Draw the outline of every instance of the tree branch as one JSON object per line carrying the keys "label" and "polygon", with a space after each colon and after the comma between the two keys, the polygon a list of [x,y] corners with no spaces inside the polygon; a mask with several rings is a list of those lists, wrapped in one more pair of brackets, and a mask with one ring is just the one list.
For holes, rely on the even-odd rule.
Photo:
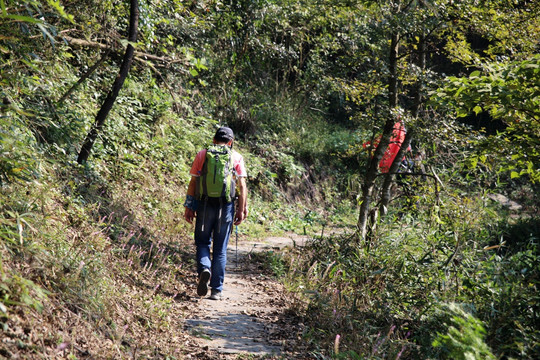
{"label": "tree branch", "polygon": [[155,72],[160,78],[163,82],[163,83],[168,90],[173,100],[173,109],[176,113],[180,113],[180,106],[178,101],[175,95],[173,90],[163,76],[153,64],[145,60],[138,58],[134,59],[136,60],[143,63]]}
{"label": "tree branch", "polygon": [[[121,56],[121,46],[114,46],[98,42],[75,38],[68,36],[64,35],[59,38],[66,40],[68,44],[78,46],[85,47],[98,48],[111,51]],[[185,62],[185,59],[176,59],[169,57],[164,57],[142,52],[138,51],[134,51],[134,56],[141,59],[160,62],[168,64],[172,64]]]}
{"label": "tree branch", "polygon": [[73,92],[76,88],[82,84],[87,78],[91,76],[94,71],[103,63],[108,56],[110,52],[110,49],[107,49],[103,55],[91,68],[86,71],[74,85],[72,85],[70,89],[57,101],[57,105],[61,105]]}

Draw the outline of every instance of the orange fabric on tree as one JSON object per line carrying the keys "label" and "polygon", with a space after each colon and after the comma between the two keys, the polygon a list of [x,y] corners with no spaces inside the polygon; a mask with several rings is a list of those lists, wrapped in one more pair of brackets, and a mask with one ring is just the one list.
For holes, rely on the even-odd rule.
{"label": "orange fabric on tree", "polygon": [[[403,122],[399,121],[394,124],[393,133],[390,139],[390,142],[379,164],[379,166],[381,173],[387,173],[403,142],[405,137],[406,131]],[[374,148],[377,146],[380,140],[381,136],[378,136],[374,141]],[[363,144],[364,149],[365,148],[371,145],[371,142],[367,142]],[[410,151],[410,147],[409,145],[408,151]]]}

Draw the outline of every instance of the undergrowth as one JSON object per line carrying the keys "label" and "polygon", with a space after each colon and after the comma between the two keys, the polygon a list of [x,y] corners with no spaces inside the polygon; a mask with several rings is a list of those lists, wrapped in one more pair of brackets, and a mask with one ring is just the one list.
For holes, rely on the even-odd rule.
{"label": "undergrowth", "polygon": [[508,224],[502,208],[498,208],[485,197],[476,194],[454,193],[447,191],[437,201],[417,201],[415,216],[405,216],[396,210],[380,223],[368,242],[359,242],[354,234],[316,237],[290,261],[288,279],[291,289],[304,299],[303,313],[310,326],[305,338],[320,346],[319,354],[329,354],[333,358],[372,359],[425,358],[453,359],[462,358],[495,358],[492,353],[498,357],[535,358],[539,353],[540,334],[536,328],[539,268],[537,263],[539,231],[537,218],[527,218]]}

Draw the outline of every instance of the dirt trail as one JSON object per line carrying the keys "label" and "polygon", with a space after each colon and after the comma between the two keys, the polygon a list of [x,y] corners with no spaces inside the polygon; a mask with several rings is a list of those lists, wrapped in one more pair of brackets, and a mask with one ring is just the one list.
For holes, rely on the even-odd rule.
{"label": "dirt trail", "polygon": [[255,243],[242,242],[238,244],[238,256],[236,252],[235,236],[232,234],[228,250],[228,261],[222,300],[211,300],[207,298],[193,298],[196,304],[186,319],[185,328],[196,340],[199,349],[192,354],[192,358],[236,359],[240,354],[249,354],[256,357],[273,358],[298,358],[296,341],[303,328],[294,317],[287,313],[288,302],[282,287],[278,282],[267,275],[261,274],[257,263],[248,261],[252,254],[265,251],[278,251],[286,246],[301,246],[305,240],[301,238],[274,237],[268,238],[263,242]]}

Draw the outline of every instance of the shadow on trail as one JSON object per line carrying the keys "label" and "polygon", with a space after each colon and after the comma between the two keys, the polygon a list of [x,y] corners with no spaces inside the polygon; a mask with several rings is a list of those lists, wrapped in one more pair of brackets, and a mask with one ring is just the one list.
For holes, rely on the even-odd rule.
{"label": "shadow on trail", "polygon": [[244,314],[227,314],[210,319],[191,319],[186,321],[187,325],[191,330],[191,333],[195,336],[211,339],[214,344],[213,347],[218,348],[220,353],[228,354],[233,354],[242,352],[259,355],[279,355],[282,348],[278,345],[272,345],[265,342],[265,338],[264,329],[252,316]]}

